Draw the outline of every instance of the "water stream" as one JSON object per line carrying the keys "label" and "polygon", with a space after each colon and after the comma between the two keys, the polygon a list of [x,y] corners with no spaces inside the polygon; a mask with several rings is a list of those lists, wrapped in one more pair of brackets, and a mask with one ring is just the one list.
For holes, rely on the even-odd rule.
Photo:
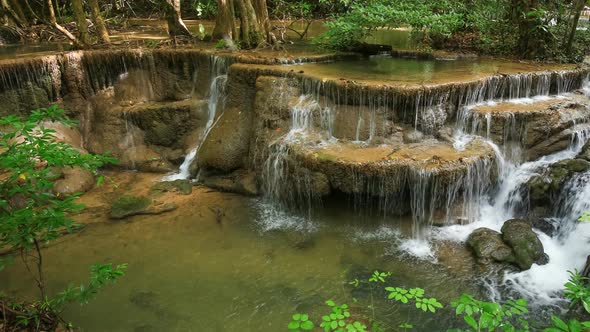
{"label": "water stream", "polygon": [[214,57],[213,63],[212,78],[209,89],[209,96],[207,106],[207,112],[208,116],[203,132],[200,136],[198,142],[192,147],[179,168],[178,172],[166,176],[161,180],[166,181],[172,181],[182,179],[189,179],[191,175],[190,170],[191,165],[195,162],[200,148],[205,141],[210,131],[219,115],[218,112],[223,109],[223,103],[226,93],[227,71],[229,66],[224,58],[218,57]]}
{"label": "water stream", "polygon": [[[97,189],[81,199],[90,206],[86,229],[44,249],[50,290],[54,292],[65,288],[69,282],[86,280],[88,265],[100,261],[130,264],[128,274],[86,307],[69,306],[65,316],[88,331],[283,331],[293,312],[323,313],[325,300],[330,298],[366,309],[370,298],[366,287],[352,288],[350,280],[367,278],[374,269],[393,272],[392,284],[407,287],[421,287],[446,304],[464,292],[497,300],[525,296],[536,305],[561,305],[560,293],[571,269],[580,268],[589,252],[590,225],[574,222],[581,213],[590,210],[590,171],[575,175],[564,184],[552,218],[561,227],[554,237],[538,233],[550,260],[548,265],[534,265],[529,271],[480,276],[476,262],[463,243],[474,229],[484,226],[498,231],[506,220],[521,217],[527,201],[521,189],[526,182],[556,162],[576,157],[590,137],[590,124],[578,123],[570,127],[571,139],[566,149],[526,162],[521,122],[514,114],[508,114],[501,142],[492,141],[492,114],[475,114],[474,108],[505,103],[526,104],[568,97],[576,82],[564,72],[541,71],[536,64],[512,64],[501,61],[414,61],[387,57],[297,66],[303,73],[321,75],[322,79],[302,77],[285,119],[274,113],[267,121],[278,124],[263,156],[257,179],[262,193],[258,198],[223,193],[196,186],[192,196],[177,195],[178,210],[157,216],[137,216],[124,221],[111,221],[107,216],[113,196],[145,191],[157,180],[189,179],[200,148],[223,113],[225,98],[231,93],[227,87],[230,60],[214,56],[210,58],[210,80],[201,87],[193,83],[191,98],[201,91],[208,99],[206,122],[176,173],[165,176],[133,172],[112,173],[112,186]],[[375,172],[362,180],[360,167],[343,178],[359,187],[359,193],[341,191],[322,199],[316,188],[319,170],[295,165],[297,149],[313,148],[391,149],[379,162],[386,164],[398,149],[407,149],[407,167],[400,173]],[[419,331],[431,331],[458,326],[451,308],[441,316],[422,316],[419,311],[378,300],[378,314],[390,331],[406,321],[420,322]],[[490,152],[474,161],[460,155],[454,165],[470,163],[441,181],[437,168],[413,167],[420,153],[428,154],[437,148],[450,155],[467,150],[477,140]],[[17,263],[0,276],[0,282],[10,294],[34,296],[33,281]],[[361,90],[330,90],[329,77],[341,82],[341,75],[351,80],[342,85],[355,87],[358,82],[385,83],[411,89],[407,96],[394,89],[382,95]],[[144,133],[124,116],[126,133],[123,142],[127,149],[136,146],[135,137]],[[416,146],[403,133],[420,131],[423,136]],[[385,189],[395,181],[403,191],[392,194]],[[349,138],[339,126],[343,120],[350,120]],[[590,98],[590,81],[588,77],[580,90]],[[360,164],[374,155],[367,154],[350,163]],[[195,69],[186,62],[184,70],[190,74]],[[449,140],[439,134],[450,128]],[[403,199],[408,210],[399,211]]]}

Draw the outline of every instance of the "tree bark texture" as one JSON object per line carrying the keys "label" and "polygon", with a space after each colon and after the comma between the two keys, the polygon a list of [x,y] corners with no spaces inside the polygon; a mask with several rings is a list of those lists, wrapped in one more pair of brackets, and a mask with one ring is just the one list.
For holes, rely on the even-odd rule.
{"label": "tree bark texture", "polygon": [[221,39],[228,38],[232,40],[237,37],[234,15],[233,0],[217,0],[218,9],[216,17],[215,27],[212,33],[212,39]]}
{"label": "tree bark texture", "polygon": [[94,22],[96,24],[99,36],[101,41],[106,44],[110,44],[110,37],[105,23],[102,16],[98,2],[98,0],[89,0],[89,2]]}
{"label": "tree bark texture", "polygon": [[181,7],[180,0],[166,0],[167,6],[167,13],[168,31],[170,36],[178,36],[182,35],[187,36],[192,36],[190,32],[184,23],[181,16]]}
{"label": "tree bark texture", "polygon": [[88,26],[82,0],[71,0],[72,9],[73,11],[75,20],[78,28],[79,34],[79,40],[82,45],[91,45],[90,38],[88,31]]}

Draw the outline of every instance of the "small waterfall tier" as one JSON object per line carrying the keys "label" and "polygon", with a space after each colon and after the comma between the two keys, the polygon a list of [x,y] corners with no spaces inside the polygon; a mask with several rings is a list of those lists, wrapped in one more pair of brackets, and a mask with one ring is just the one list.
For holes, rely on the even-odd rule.
{"label": "small waterfall tier", "polygon": [[478,135],[486,138],[501,146],[504,154],[508,159],[516,161],[529,161],[565,149],[570,142],[572,133],[576,128],[590,120],[590,99],[578,93],[568,93],[551,97],[518,99],[499,103],[491,102],[465,107],[459,112],[457,119],[457,130],[473,135]]}

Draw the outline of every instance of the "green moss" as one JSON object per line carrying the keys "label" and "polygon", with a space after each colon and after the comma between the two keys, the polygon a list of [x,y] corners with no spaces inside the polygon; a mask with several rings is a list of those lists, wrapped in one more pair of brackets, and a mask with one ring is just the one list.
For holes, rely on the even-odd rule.
{"label": "green moss", "polygon": [[176,180],[172,181],[159,182],[153,185],[150,191],[155,194],[166,192],[177,192],[184,195],[188,195],[192,193],[192,185],[189,180]]}
{"label": "green moss", "polygon": [[121,196],[112,205],[110,217],[114,219],[121,219],[130,216],[134,215],[139,214],[147,210],[151,203],[150,199],[146,197],[128,196]]}
{"label": "green moss", "polygon": [[337,159],[337,157],[333,155],[325,153],[324,153],[319,152],[315,154],[316,158],[321,161],[336,161]]}

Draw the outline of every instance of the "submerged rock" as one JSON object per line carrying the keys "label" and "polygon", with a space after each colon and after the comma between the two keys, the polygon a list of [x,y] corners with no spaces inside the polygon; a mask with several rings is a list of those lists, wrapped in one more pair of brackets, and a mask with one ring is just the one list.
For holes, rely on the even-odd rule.
{"label": "submerged rock", "polygon": [[177,192],[183,195],[188,195],[192,193],[192,187],[193,187],[192,183],[188,180],[178,179],[180,180],[168,181],[164,181],[155,183],[149,191],[157,193],[160,192]]}
{"label": "submerged rock", "polygon": [[152,214],[154,215],[175,210],[178,207],[174,204],[157,204],[147,197],[141,196],[121,196],[112,204],[110,216],[113,219],[122,219],[130,216]]}
{"label": "submerged rock", "polygon": [[255,196],[259,194],[255,173],[244,170],[238,170],[229,174],[223,175],[206,175],[203,181],[204,185],[214,189],[226,192],[231,192],[251,196]]}
{"label": "submerged rock", "polygon": [[533,263],[542,264],[547,264],[547,256],[545,255],[543,245],[533,230],[531,224],[524,220],[518,219],[512,219],[507,221],[506,221],[502,227],[502,240],[511,247],[514,252],[514,262],[523,270],[530,269]]}
{"label": "submerged rock", "polygon": [[491,260],[498,262],[504,262],[511,263],[515,261],[514,253],[511,247],[510,247],[502,240],[502,234],[493,230],[486,228],[478,228],[470,234],[467,240],[467,244],[474,252],[477,258],[484,262]]}

